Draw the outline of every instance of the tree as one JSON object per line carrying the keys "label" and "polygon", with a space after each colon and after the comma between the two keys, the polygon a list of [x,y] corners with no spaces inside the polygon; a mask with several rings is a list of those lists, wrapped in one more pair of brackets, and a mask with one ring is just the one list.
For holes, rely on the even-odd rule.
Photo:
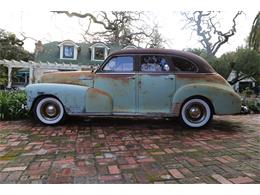
{"label": "tree", "polygon": [[260,52],[260,13],[259,11],[255,18],[253,22],[252,28],[249,36],[249,47],[259,52]]}
{"label": "tree", "polygon": [[[53,11],[54,13],[61,14],[65,14],[69,17],[76,17],[81,18],[87,20],[88,24],[83,36],[86,41],[92,40],[101,41],[117,44],[125,46],[129,44],[138,44],[142,43],[152,35],[153,31],[152,29],[148,28],[142,20],[143,12],[131,11],[113,11],[109,12],[101,11],[96,14],[92,13],[84,13],[82,14],[77,12],[59,11]],[[91,29],[92,24],[95,24],[102,28],[101,30],[92,33],[92,27]]]}
{"label": "tree", "polygon": [[[0,30],[0,60],[6,59],[7,60],[15,60],[20,61],[18,60],[28,61],[32,59],[33,59],[33,55],[31,54],[23,48],[23,46],[24,42],[16,37],[16,35],[12,33],[7,32],[1,29]],[[7,68],[2,65],[0,65],[0,85],[5,85],[7,81]]]}
{"label": "tree", "polygon": [[158,26],[159,25],[155,25],[153,29],[153,32],[151,34],[150,39],[146,45],[146,48],[164,48],[163,43],[164,45],[165,41],[159,31]]}
{"label": "tree", "polygon": [[[214,56],[208,56],[206,51],[205,49],[197,48],[189,48],[184,50],[195,54],[205,59],[216,71],[217,72],[221,75],[226,79],[227,79],[231,71],[231,69],[228,63],[230,62],[228,61],[227,63],[226,61],[222,62],[223,60]],[[225,59],[225,57],[222,58]]]}
{"label": "tree", "polygon": [[207,56],[215,56],[221,47],[223,45],[228,42],[231,37],[235,35],[236,31],[237,19],[238,16],[242,14],[242,12],[238,11],[235,15],[232,20],[232,26],[227,32],[223,32],[219,29],[220,27],[219,21],[217,17],[220,12],[207,11],[207,12],[200,11],[196,11],[192,13],[190,12],[183,12],[182,14],[185,18],[186,23],[185,28],[189,28],[193,31],[195,31],[200,39],[199,41],[205,50],[207,54]]}
{"label": "tree", "polygon": [[224,66],[229,67],[230,72],[232,69],[236,71],[236,77],[229,83],[232,85],[244,79],[252,77],[254,77],[258,82],[260,78],[260,63],[259,65],[260,59],[260,54],[256,51],[244,48],[239,48],[234,52],[229,52],[221,56],[218,63],[223,65]]}

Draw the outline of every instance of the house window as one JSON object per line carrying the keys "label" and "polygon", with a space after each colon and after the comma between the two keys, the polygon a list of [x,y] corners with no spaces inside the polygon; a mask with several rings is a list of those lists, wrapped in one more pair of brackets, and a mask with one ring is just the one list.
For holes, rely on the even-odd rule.
{"label": "house window", "polygon": [[73,59],[74,57],[74,46],[67,45],[63,45],[63,58],[69,58]]}
{"label": "house window", "polygon": [[95,47],[94,50],[94,60],[104,60],[105,58],[105,48],[103,47]]}

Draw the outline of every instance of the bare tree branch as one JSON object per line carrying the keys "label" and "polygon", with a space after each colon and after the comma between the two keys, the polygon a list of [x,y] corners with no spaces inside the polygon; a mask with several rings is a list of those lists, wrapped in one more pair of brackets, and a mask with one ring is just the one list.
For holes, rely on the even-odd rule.
{"label": "bare tree branch", "polygon": [[[144,12],[128,11],[113,11],[109,12],[101,11],[96,14],[90,13],[85,13],[83,14],[75,12],[61,11],[52,11],[53,13],[60,14],[64,14],[70,17],[77,17],[83,19],[89,19],[88,25],[86,29],[82,35],[85,40],[98,40],[102,41],[121,45],[136,44],[143,43],[150,39],[151,34],[153,33],[153,29],[145,25],[142,18]],[[95,24],[100,25],[104,29],[97,31],[93,31],[92,25]]]}
{"label": "bare tree branch", "polygon": [[219,21],[215,21],[219,12],[208,11],[206,12],[200,11],[196,11],[191,14],[192,13],[186,12],[182,13],[182,14],[185,18],[186,22],[185,26],[182,28],[189,28],[193,31],[196,31],[197,35],[201,38],[200,39],[199,41],[208,54],[208,56],[215,56],[218,51],[223,44],[227,43],[230,38],[231,37],[235,35],[237,22],[236,21],[238,16],[242,14],[242,11],[238,11],[232,20],[232,27],[226,32],[222,32],[219,28],[220,26]]}

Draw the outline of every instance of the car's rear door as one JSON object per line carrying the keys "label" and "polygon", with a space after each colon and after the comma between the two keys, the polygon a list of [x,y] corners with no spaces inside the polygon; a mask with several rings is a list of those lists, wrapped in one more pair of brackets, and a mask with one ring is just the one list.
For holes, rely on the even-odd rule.
{"label": "car's rear door", "polygon": [[161,55],[150,55],[144,54],[146,55],[140,55],[139,58],[138,87],[137,85],[138,91],[138,113],[152,113],[157,114],[172,113],[172,98],[175,91],[175,77],[171,70],[171,65],[169,60],[167,56]]}

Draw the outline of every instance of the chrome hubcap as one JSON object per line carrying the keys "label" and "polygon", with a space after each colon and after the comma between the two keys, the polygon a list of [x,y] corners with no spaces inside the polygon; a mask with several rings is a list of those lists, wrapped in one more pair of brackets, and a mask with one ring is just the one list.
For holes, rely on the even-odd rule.
{"label": "chrome hubcap", "polygon": [[59,118],[60,110],[60,109],[57,103],[52,101],[47,101],[49,102],[45,102],[41,107],[41,114],[44,119],[49,120],[55,120],[58,116]]}
{"label": "chrome hubcap", "polygon": [[57,112],[56,108],[54,108],[56,107],[52,105],[48,105],[46,108],[46,114],[51,117],[55,116]]}
{"label": "chrome hubcap", "polygon": [[206,110],[204,106],[202,104],[198,103],[194,103],[190,105],[186,108],[185,114],[186,112],[186,117],[190,122],[195,123],[199,123],[203,121],[205,119],[206,115]]}
{"label": "chrome hubcap", "polygon": [[198,119],[199,118],[201,114],[201,110],[197,107],[191,107],[189,111],[189,113],[190,117],[194,119]]}

